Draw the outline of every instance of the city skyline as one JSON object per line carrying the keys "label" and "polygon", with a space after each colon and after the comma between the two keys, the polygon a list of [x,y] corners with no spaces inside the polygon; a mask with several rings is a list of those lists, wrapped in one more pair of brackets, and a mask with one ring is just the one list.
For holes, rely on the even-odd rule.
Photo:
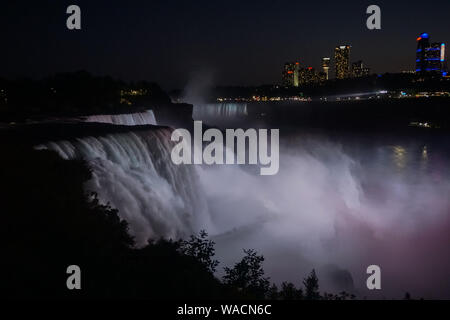
{"label": "city skyline", "polygon": [[[333,79],[340,80],[351,78],[359,78],[371,75],[371,68],[366,65],[359,56],[357,61],[351,54],[352,46],[348,44],[344,44],[335,46],[333,59],[329,57],[321,57],[321,67],[317,70],[309,64],[300,63],[301,59],[296,62],[285,62],[283,70],[281,84],[286,87],[298,87],[304,84],[317,83],[322,83],[327,80]],[[448,76],[448,71],[446,50],[446,43],[441,41],[435,42],[431,42],[430,33],[424,32],[417,37],[416,60],[416,67],[412,70],[402,70],[402,73],[433,74],[444,76]],[[334,69],[334,75],[329,73],[329,69]]]}
{"label": "city skyline", "polygon": [[[109,75],[127,80],[149,80],[158,82],[166,90],[182,88],[193,79],[204,76],[214,85],[259,85],[280,82],[280,67],[287,61],[295,61],[299,55],[311,66],[317,70],[322,70],[322,57],[333,57],[332,48],[339,44],[351,44],[352,58],[350,64],[361,59],[374,73],[397,72],[415,69],[416,35],[426,32],[432,35],[434,39],[447,43],[450,38],[448,23],[449,1],[433,1],[427,6],[423,6],[420,1],[399,1],[394,4],[386,1],[378,1],[382,11],[382,29],[373,31],[366,28],[366,9],[369,4],[364,1],[349,1],[341,4],[328,1],[320,3],[303,2],[294,4],[281,1],[275,4],[264,0],[257,4],[232,2],[213,6],[201,1],[192,4],[181,1],[157,2],[137,2],[132,6],[112,4],[106,1],[76,1],[82,12],[82,30],[70,31],[65,28],[66,8],[72,2],[64,1],[56,4],[46,0],[25,5],[11,3],[1,3],[0,10],[4,16],[0,23],[4,48],[0,54],[1,67],[0,77],[9,77],[27,76],[37,78],[60,72],[86,70],[99,75]],[[335,71],[330,67],[330,75]]]}

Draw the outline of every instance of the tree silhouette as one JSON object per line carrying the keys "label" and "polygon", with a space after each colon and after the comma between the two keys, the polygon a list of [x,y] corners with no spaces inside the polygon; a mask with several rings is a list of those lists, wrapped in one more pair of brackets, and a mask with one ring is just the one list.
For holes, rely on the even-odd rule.
{"label": "tree silhouette", "polygon": [[279,295],[282,300],[301,300],[305,297],[303,297],[303,292],[301,289],[297,289],[293,283],[289,282],[283,282],[281,288]]}
{"label": "tree silhouette", "polygon": [[271,287],[269,289],[267,293],[267,299],[272,300],[279,300],[280,298],[280,294],[277,285],[273,283]]}
{"label": "tree silhouette", "polygon": [[214,273],[219,262],[218,260],[214,260],[215,251],[214,247],[215,243],[208,239],[208,235],[205,230],[201,230],[198,235],[191,235],[189,240],[184,240],[180,241],[180,252],[186,255],[194,258],[198,261],[205,266],[205,267],[209,272]]}
{"label": "tree silhouette", "polygon": [[269,278],[264,278],[264,271],[262,265],[264,258],[262,255],[258,255],[255,250],[249,249],[251,250],[244,250],[245,255],[240,262],[236,263],[232,269],[227,267],[224,268],[225,272],[223,279],[224,284],[228,285],[237,289],[247,295],[259,299],[264,299],[267,295],[270,285]]}
{"label": "tree silhouette", "polygon": [[305,289],[305,299],[308,300],[320,300],[319,284],[317,276],[315,270],[313,269],[308,277],[303,280],[303,282]]}

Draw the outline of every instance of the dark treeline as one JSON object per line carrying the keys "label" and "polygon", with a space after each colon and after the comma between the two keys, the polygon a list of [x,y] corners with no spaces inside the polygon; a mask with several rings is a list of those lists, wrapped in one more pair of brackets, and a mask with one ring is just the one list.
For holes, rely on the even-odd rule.
{"label": "dark treeline", "polygon": [[[133,238],[129,233],[127,222],[119,218],[117,210],[100,204],[95,194],[86,194],[83,185],[92,175],[84,161],[64,161],[56,153],[48,151],[37,151],[2,140],[3,147],[9,151],[0,158],[0,192],[2,196],[2,275],[2,293],[9,298],[132,298],[175,299],[278,299],[283,300],[348,299],[355,298],[347,293],[335,294],[320,294],[318,278],[313,270],[300,287],[286,281],[278,288],[265,277],[262,265],[264,258],[253,250],[246,250],[243,259],[232,267],[226,267],[224,278],[218,279],[214,274],[219,262],[214,259],[214,243],[207,238],[206,231],[185,240],[163,240],[150,241],[143,248],[136,248]],[[66,270],[69,265],[78,265],[81,269],[81,290],[68,290],[66,286],[67,275]]]}
{"label": "dark treeline", "polygon": [[156,83],[144,81],[136,82],[127,82],[114,79],[108,76],[94,76],[84,71],[69,73],[61,73],[40,80],[24,79],[7,80],[0,78],[0,121],[15,121],[30,117],[81,115],[99,113],[108,113],[129,112],[141,107],[152,107],[153,104],[170,103],[170,99]]}

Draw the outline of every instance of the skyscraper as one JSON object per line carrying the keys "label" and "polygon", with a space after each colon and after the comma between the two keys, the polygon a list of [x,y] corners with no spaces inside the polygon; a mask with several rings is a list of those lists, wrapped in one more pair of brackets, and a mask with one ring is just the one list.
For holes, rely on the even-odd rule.
{"label": "skyscraper", "polygon": [[283,86],[290,87],[298,87],[299,83],[299,62],[288,62],[290,63],[285,63],[283,72],[282,77]]}
{"label": "skyscraper", "polygon": [[348,45],[345,45],[341,46],[337,46],[335,49],[335,64],[336,78],[339,79],[344,79],[349,77],[349,73],[350,55],[350,46]]}
{"label": "skyscraper", "polygon": [[427,67],[427,50],[430,46],[429,39],[429,35],[426,33],[422,33],[417,39],[416,61],[416,72],[417,72],[421,73],[426,71]]}
{"label": "skyscraper", "polygon": [[353,63],[352,62],[351,75],[354,78],[365,77],[369,75],[370,73],[370,68],[365,67],[362,61],[361,60]]}
{"label": "skyscraper", "polygon": [[428,62],[427,71],[440,72],[442,72],[441,53],[441,43],[432,43],[430,47],[429,49],[428,47],[427,62]]}
{"label": "skyscraper", "polygon": [[447,62],[445,56],[446,52],[445,50],[446,48],[445,43],[441,43],[441,48],[440,52],[441,54],[440,58],[441,64],[442,75],[445,76],[449,75],[448,74]]}
{"label": "skyscraper", "polygon": [[327,80],[329,79],[329,75],[330,61],[331,59],[327,57],[323,57],[325,58],[322,58],[322,69],[324,74],[325,72],[325,80]]}
{"label": "skyscraper", "polygon": [[299,84],[303,85],[304,84],[309,84],[314,83],[319,81],[318,73],[316,71],[313,67],[309,67],[305,68],[300,68],[299,71]]}
{"label": "skyscraper", "polygon": [[430,44],[430,36],[426,33],[422,33],[417,39],[416,62],[416,72],[422,74],[429,73],[444,74],[446,72],[445,67],[445,43],[435,42]]}

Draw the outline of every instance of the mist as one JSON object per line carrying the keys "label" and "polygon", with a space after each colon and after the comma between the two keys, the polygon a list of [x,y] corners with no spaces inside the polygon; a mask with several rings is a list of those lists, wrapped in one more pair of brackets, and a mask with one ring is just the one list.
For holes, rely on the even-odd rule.
{"label": "mist", "polygon": [[[404,155],[405,166],[401,169],[395,159],[398,146],[388,146],[364,149],[360,160],[347,153],[341,145],[322,138],[299,138],[283,148],[280,155],[280,172],[273,177],[261,177],[244,167],[232,166],[203,167],[198,169],[202,186],[206,196],[211,218],[217,232],[211,236],[217,244],[217,256],[223,265],[232,265],[243,256],[242,248],[254,248],[266,257],[265,270],[273,282],[291,281],[299,285],[314,267],[321,281],[321,290],[336,292],[346,290],[362,296],[377,298],[402,298],[407,291],[414,296],[429,298],[449,297],[450,261],[447,247],[450,239],[447,231],[450,226],[448,195],[450,191],[448,180],[436,178],[447,172],[425,168],[420,150],[416,154]],[[366,268],[372,264],[380,265],[382,272],[382,293],[369,292],[366,288]],[[433,163],[428,159],[428,166]]]}
{"label": "mist", "polygon": [[196,105],[202,105],[208,102],[206,97],[208,97],[210,91],[214,86],[214,73],[212,70],[204,69],[191,73],[188,82],[183,90],[183,94],[182,101]]}

